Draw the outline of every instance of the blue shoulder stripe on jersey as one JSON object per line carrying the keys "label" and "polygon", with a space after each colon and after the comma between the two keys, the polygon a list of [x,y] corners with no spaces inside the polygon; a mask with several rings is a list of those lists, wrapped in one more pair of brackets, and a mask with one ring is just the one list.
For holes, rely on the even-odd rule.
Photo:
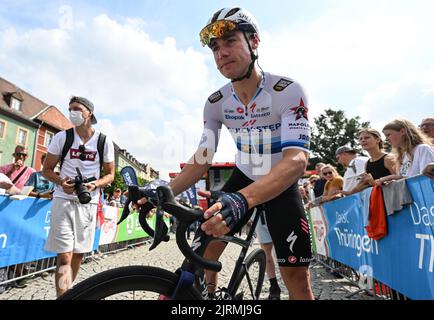
{"label": "blue shoulder stripe on jersey", "polygon": [[290,141],[285,141],[281,143],[281,148],[294,147],[300,147],[305,149],[309,149],[310,147],[310,143],[308,142],[304,142],[297,140],[288,140]]}
{"label": "blue shoulder stripe on jersey", "polygon": [[[281,145],[281,141],[273,143],[266,145],[262,144],[256,145],[255,148],[251,145],[248,145],[249,149],[248,153],[250,154],[255,153],[264,154],[264,145],[265,147],[265,153],[268,154],[273,154],[280,153],[282,150]],[[246,146],[248,146],[244,144],[244,145],[239,142],[237,142],[237,149],[242,152],[246,153],[248,152],[241,147]]]}
{"label": "blue shoulder stripe on jersey", "polygon": [[252,101],[256,99],[260,94],[262,92],[263,88],[259,88],[256,93],[252,100]]}

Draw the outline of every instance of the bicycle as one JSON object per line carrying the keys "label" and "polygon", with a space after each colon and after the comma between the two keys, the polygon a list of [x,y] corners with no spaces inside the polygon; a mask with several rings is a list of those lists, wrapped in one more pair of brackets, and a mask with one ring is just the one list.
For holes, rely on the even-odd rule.
{"label": "bicycle", "polygon": [[61,296],[58,300],[96,300],[109,298],[132,290],[134,298],[168,300],[202,300],[210,299],[204,275],[204,269],[220,272],[223,265],[218,261],[206,260],[203,255],[208,244],[216,240],[235,244],[241,246],[241,251],[233,271],[227,288],[220,288],[213,299],[220,300],[226,300],[259,299],[264,279],[266,259],[265,252],[261,249],[255,249],[246,257],[248,250],[254,239],[254,231],[263,210],[259,214],[255,214],[252,225],[245,240],[235,236],[226,236],[214,238],[205,234],[199,227],[190,246],[186,238],[186,229],[195,221],[204,222],[202,210],[186,207],[176,202],[171,189],[167,186],[160,186],[155,189],[141,188],[129,185],[129,198],[125,206],[120,223],[129,215],[129,202],[134,202],[143,197],[147,197],[149,202],[157,208],[155,231],[146,222],[146,215],[149,211],[149,207],[142,206],[139,216],[139,222],[144,230],[155,239],[149,250],[156,248],[162,241],[169,241],[168,229],[163,220],[164,212],[168,212],[177,218],[179,222],[176,232],[176,242],[185,259],[180,268],[173,272],[158,267],[148,266],[128,266],[109,270],[93,276],[81,282]]}

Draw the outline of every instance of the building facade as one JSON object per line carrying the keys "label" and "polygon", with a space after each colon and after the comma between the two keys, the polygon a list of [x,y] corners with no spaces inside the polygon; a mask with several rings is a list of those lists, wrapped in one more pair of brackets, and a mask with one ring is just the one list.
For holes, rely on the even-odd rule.
{"label": "building facade", "polygon": [[[42,167],[41,160],[42,155],[47,153],[48,147],[55,134],[61,131],[69,129],[73,126],[67,117],[56,107],[48,104],[35,97],[8,81],[0,77],[0,166],[14,162],[13,154],[17,145],[21,145],[27,148],[29,156],[27,157],[25,165],[34,168],[39,171]],[[149,181],[159,178],[159,172],[155,170],[148,164],[142,164],[131,154],[126,150],[121,148],[115,143],[115,169],[119,171],[126,166],[132,166],[136,171],[139,177]]]}

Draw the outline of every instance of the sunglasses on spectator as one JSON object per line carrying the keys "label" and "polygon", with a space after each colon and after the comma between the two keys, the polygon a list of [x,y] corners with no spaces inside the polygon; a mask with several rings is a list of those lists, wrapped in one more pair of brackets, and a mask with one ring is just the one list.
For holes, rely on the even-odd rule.
{"label": "sunglasses on spectator", "polygon": [[329,172],[323,172],[324,175],[331,175],[334,173],[331,171]]}
{"label": "sunglasses on spectator", "polygon": [[16,156],[22,156],[27,157],[27,153],[20,152],[16,152],[15,155]]}
{"label": "sunglasses on spectator", "polygon": [[424,129],[422,128],[429,127],[430,127],[434,125],[434,123],[427,123],[419,125],[419,128]]}
{"label": "sunglasses on spectator", "polygon": [[79,158],[81,161],[85,161],[86,159],[85,149],[85,145],[80,145],[79,148],[80,154]]}

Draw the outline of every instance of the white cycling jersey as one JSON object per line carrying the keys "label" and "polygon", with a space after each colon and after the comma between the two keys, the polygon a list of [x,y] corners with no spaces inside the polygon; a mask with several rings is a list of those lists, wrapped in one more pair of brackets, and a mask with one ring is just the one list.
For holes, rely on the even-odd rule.
{"label": "white cycling jersey", "polygon": [[254,97],[248,105],[244,106],[236,94],[231,83],[229,83],[208,98],[204,111],[204,130],[199,147],[217,151],[220,130],[223,124],[227,127],[235,142],[238,150],[236,161],[236,165],[246,176],[255,181],[267,174],[276,163],[282,159],[282,151],[291,148],[299,149],[309,152],[310,142],[310,127],[308,117],[308,101],[302,86],[290,78],[265,73]]}

